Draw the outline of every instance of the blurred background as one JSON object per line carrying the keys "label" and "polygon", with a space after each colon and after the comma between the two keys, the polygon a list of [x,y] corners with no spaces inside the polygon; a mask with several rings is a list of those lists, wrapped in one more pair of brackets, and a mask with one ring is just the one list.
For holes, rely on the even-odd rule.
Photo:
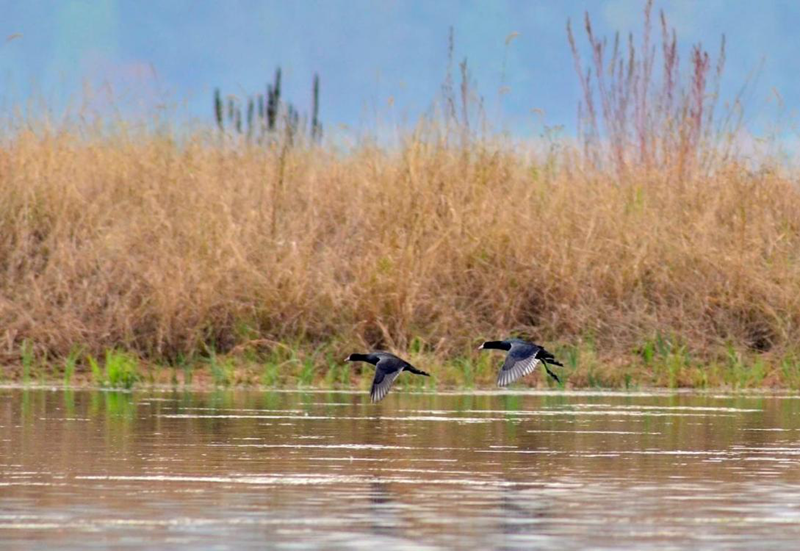
{"label": "blurred background", "polygon": [[[129,115],[168,106],[179,120],[211,121],[210,95],[216,86],[228,94],[246,95],[262,91],[278,66],[282,67],[284,94],[305,110],[310,106],[313,73],[321,77],[321,114],[329,130],[343,127],[388,131],[399,123],[413,121],[428,110],[441,87],[448,65],[448,39],[451,26],[454,33],[454,62],[467,60],[470,77],[495,128],[522,137],[539,136],[544,126],[561,127],[574,134],[580,90],[565,29],[568,18],[578,31],[579,45],[586,52],[582,26],[585,11],[590,10],[597,36],[641,35],[643,2],[633,0],[534,2],[508,0],[472,1],[258,1],[141,3],[123,0],[70,0],[56,3],[36,0],[27,2],[2,2],[0,61],[4,103],[18,105],[30,98],[44,99],[55,112],[88,100],[85,87],[91,85],[91,104],[100,110],[113,96],[113,108]],[[662,9],[676,33],[683,56],[698,41],[716,54],[723,32],[727,37],[727,62],[721,86],[722,98],[733,101],[747,82],[747,94],[738,97],[746,109],[748,127],[763,133],[781,120],[781,135],[790,147],[796,135],[789,121],[800,96],[797,26],[800,22],[800,5],[792,1],[678,1],[656,3],[655,18]]]}

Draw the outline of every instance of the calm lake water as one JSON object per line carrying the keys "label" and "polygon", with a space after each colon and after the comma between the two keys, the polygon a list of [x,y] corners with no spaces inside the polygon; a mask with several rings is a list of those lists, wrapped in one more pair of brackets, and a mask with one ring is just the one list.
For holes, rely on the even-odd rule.
{"label": "calm lake water", "polygon": [[800,400],[796,397],[752,397],[589,393],[434,395],[393,392],[382,404],[370,405],[363,394],[324,392],[137,392],[133,393],[0,389],[0,548],[5,549],[456,549],[796,549],[800,540]]}

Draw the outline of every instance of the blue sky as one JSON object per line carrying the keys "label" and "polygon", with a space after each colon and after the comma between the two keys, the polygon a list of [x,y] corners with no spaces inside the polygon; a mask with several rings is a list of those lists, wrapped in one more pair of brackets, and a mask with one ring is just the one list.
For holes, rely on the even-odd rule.
{"label": "blue sky", "polygon": [[[495,125],[526,137],[541,131],[542,115],[546,123],[573,129],[580,92],[564,30],[567,17],[578,25],[588,9],[599,35],[639,30],[643,3],[637,0],[573,1],[513,0],[387,0],[163,1],[112,0],[0,1],[0,76],[4,109],[33,95],[44,99],[58,111],[81,96],[83,82],[92,82],[95,101],[102,104],[105,90],[113,89],[114,104],[128,114],[160,104],[178,105],[176,116],[211,121],[211,92],[217,85],[227,93],[244,94],[261,91],[277,65],[283,66],[286,95],[305,110],[309,104],[312,73],[319,72],[322,84],[322,120],[329,129],[342,125],[354,128],[413,121],[430,106],[440,89],[446,71],[448,28],[454,26],[456,59],[467,58],[474,79]],[[664,9],[685,50],[699,40],[715,53],[723,31],[728,37],[728,61],[722,93],[730,98],[753,71],[762,66],[758,80],[747,101],[750,125],[762,126],[776,117],[774,89],[780,92],[789,115],[797,108],[800,95],[800,3],[791,1],[711,0],[656,2],[656,9]],[[509,88],[500,105],[498,91],[503,83]],[[511,32],[520,33],[506,49],[505,40]]]}

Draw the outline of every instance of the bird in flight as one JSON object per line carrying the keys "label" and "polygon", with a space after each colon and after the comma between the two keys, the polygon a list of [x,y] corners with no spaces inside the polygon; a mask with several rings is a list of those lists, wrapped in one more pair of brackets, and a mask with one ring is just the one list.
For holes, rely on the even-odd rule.
{"label": "bird in flight", "polygon": [[385,397],[395,380],[401,372],[406,371],[410,372],[416,375],[429,376],[429,374],[416,368],[406,361],[393,354],[386,352],[374,352],[367,354],[352,354],[344,361],[351,362],[361,361],[375,365],[376,369],[370,393],[370,398],[373,403],[380,401]]}
{"label": "bird in flight", "polygon": [[560,383],[559,377],[548,368],[548,363],[554,365],[563,367],[563,364],[556,360],[552,353],[537,344],[516,338],[499,341],[486,341],[479,348],[480,350],[489,349],[507,350],[507,355],[497,379],[497,386],[504,387],[523,376],[533,372],[540,361],[543,365],[548,375]]}

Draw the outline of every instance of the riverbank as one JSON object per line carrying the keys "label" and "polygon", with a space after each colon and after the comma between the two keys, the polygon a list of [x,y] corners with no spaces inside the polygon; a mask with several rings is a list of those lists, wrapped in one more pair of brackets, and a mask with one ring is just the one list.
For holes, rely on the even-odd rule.
{"label": "riverbank", "polygon": [[[493,384],[499,357],[475,352],[480,341],[524,334],[553,350],[567,365],[565,383],[575,387],[800,387],[800,172],[783,156],[780,138],[752,136],[742,125],[741,105],[718,96],[725,58],[724,40],[716,57],[696,44],[684,67],[678,63],[676,38],[663,18],[660,49],[649,43],[652,3],[644,5],[642,44],[629,43],[625,60],[581,55],[583,39],[567,30],[583,95],[576,133],[568,136],[546,126],[538,139],[513,138],[493,128],[464,63],[458,88],[450,71],[430,113],[413,124],[393,129],[391,144],[367,132],[318,133],[292,118],[287,104],[275,105],[279,125],[256,136],[228,126],[177,128],[160,109],[154,120],[125,121],[102,110],[52,122],[47,109],[8,111],[0,123],[0,362],[3,380],[88,378],[98,384],[129,386],[145,379],[211,379],[215,384],[351,385],[352,369],[339,361],[352,351],[391,349],[435,373],[437,384],[463,388]],[[586,16],[586,38],[594,53],[601,48]],[[666,78],[650,78],[655,62]],[[607,73],[607,83],[585,77]],[[525,384],[548,385],[541,377]]]}
{"label": "riverbank", "polygon": [[201,135],[180,145],[151,134],[83,139],[71,133],[14,134],[0,150],[0,358],[6,380],[36,379],[36,368],[54,379],[93,374],[122,358],[155,379],[208,376],[222,385],[248,381],[270,385],[347,384],[352,368],[339,363],[350,352],[375,348],[392,349],[436,373],[437,384],[455,387],[492,384],[501,357],[474,352],[482,339],[524,332],[553,349],[566,365],[568,386],[769,387],[797,388],[800,333],[800,214],[800,195],[791,172],[765,165],[755,171],[736,161],[718,161],[712,170],[685,173],[639,169],[625,174],[590,167],[571,149],[539,156],[521,146],[489,138],[457,146],[416,136],[394,151],[363,146],[343,156],[331,149],[299,145],[286,149],[229,144]]}
{"label": "riverbank", "polygon": [[[372,366],[345,363],[328,351],[309,356],[301,350],[292,350],[281,356],[266,357],[223,355],[181,365],[167,366],[145,362],[130,354],[111,351],[100,359],[68,357],[64,362],[43,363],[35,362],[5,366],[0,384],[117,388],[122,389],[174,386],[200,390],[234,388],[285,389],[309,388],[353,390],[369,390],[374,372]],[[800,391],[800,363],[793,358],[767,360],[761,355],[743,356],[731,349],[728,356],[714,362],[695,361],[686,350],[654,350],[652,354],[637,354],[613,361],[604,360],[589,346],[578,347],[563,346],[556,349],[565,367],[552,367],[562,381],[558,383],[545,376],[541,369],[512,386],[517,389],[535,388],[556,390],[601,389],[680,389],[741,391],[745,390]],[[503,354],[485,354],[446,360],[423,354],[406,355],[413,364],[431,372],[431,378],[404,376],[396,383],[398,387],[416,390],[496,390],[496,377],[503,360]],[[85,369],[76,367],[82,363],[89,366]]]}

